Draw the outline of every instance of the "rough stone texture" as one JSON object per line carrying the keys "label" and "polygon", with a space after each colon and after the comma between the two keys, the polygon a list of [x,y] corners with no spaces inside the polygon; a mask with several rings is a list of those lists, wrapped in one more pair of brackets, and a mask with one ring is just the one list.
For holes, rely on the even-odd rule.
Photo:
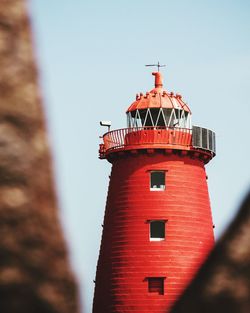
{"label": "rough stone texture", "polygon": [[218,243],[206,262],[194,280],[172,310],[171,313],[219,313],[223,312],[232,313],[250,313],[250,192],[237,216],[230,226],[225,234]]}
{"label": "rough stone texture", "polygon": [[56,199],[54,191],[49,151],[46,138],[46,132],[37,83],[37,72],[33,57],[29,20],[26,13],[25,0],[0,0],[0,7],[0,313],[7,313],[27,312],[32,313],[46,312],[71,313],[78,312],[77,289],[73,276],[69,268],[66,248],[58,220]]}

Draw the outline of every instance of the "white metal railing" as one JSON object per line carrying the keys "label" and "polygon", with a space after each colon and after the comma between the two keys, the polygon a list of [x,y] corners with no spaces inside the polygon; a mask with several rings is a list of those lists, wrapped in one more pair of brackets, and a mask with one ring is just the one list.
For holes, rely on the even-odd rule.
{"label": "white metal railing", "polygon": [[104,146],[106,151],[116,149],[123,148],[127,146],[148,145],[162,145],[166,144],[175,145],[190,146],[192,143],[192,129],[173,127],[139,127],[137,128],[126,128],[115,130],[108,132],[103,135]]}
{"label": "white metal railing", "polygon": [[216,146],[215,133],[211,130],[197,126],[193,126],[192,129],[192,146],[196,148],[200,148],[206,150],[208,150],[216,154]]}

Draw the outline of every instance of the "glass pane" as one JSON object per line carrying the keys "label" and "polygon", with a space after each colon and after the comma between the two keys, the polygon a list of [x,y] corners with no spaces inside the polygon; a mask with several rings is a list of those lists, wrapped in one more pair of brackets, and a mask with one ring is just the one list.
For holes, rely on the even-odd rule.
{"label": "glass pane", "polygon": [[165,125],[165,122],[163,117],[163,113],[161,111],[160,113],[156,127],[157,126],[163,126],[164,127],[168,125]]}
{"label": "glass pane", "polygon": [[165,237],[165,221],[151,221],[150,224],[150,238],[155,238],[164,239]]}
{"label": "glass pane", "polygon": [[169,126],[169,121],[172,111],[172,109],[167,109],[163,108],[163,112],[166,122],[167,125],[165,126]]}
{"label": "glass pane", "polygon": [[147,115],[147,116],[146,120],[145,125],[146,126],[150,127],[153,126],[151,115],[150,110]]}
{"label": "glass pane", "polygon": [[179,123],[180,117],[180,110],[179,109],[175,109],[174,112],[175,114],[173,124],[174,127],[180,127]]}
{"label": "glass pane", "polygon": [[164,190],[165,188],[165,172],[161,171],[154,171],[156,172],[151,172],[151,176],[150,187],[151,189],[155,189]]}
{"label": "glass pane", "polygon": [[142,109],[144,110],[139,110],[140,117],[141,119],[141,123],[143,127],[144,124],[146,115],[147,111],[148,110]]}
{"label": "glass pane", "polygon": [[154,126],[157,126],[156,123],[159,113],[159,109],[155,109],[157,108],[153,109],[150,109],[151,114],[153,121]]}

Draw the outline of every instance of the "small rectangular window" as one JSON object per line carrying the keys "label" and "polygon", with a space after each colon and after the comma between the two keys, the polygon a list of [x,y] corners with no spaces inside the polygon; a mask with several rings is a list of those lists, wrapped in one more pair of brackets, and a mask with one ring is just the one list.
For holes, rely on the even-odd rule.
{"label": "small rectangular window", "polygon": [[150,241],[160,241],[165,239],[165,221],[161,220],[153,220],[155,221],[150,221]]}
{"label": "small rectangular window", "polygon": [[160,295],[163,295],[164,293],[164,277],[148,277],[148,292],[151,293],[156,293]]}
{"label": "small rectangular window", "polygon": [[165,171],[153,171],[151,172],[150,173],[150,190],[155,191],[160,191],[165,190]]}

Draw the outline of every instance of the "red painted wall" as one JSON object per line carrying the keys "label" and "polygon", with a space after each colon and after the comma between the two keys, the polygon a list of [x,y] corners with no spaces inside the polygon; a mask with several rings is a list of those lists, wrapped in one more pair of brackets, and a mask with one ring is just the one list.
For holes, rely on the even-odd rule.
{"label": "red painted wall", "polygon": [[[97,269],[93,313],[118,313],[137,312],[166,313],[168,309],[182,292],[208,254],[214,242],[212,219],[205,171],[203,162],[198,159],[193,159],[189,156],[180,156],[176,154],[168,155],[158,152],[151,154],[142,151],[134,155],[128,153],[113,160],[113,164],[106,207],[102,240]],[[162,241],[149,241],[149,224],[147,220],[161,219],[166,220],[166,239]],[[166,170],[166,189],[162,191],[150,191],[150,170]],[[149,293],[147,277],[167,277],[164,281],[164,295]]]}

